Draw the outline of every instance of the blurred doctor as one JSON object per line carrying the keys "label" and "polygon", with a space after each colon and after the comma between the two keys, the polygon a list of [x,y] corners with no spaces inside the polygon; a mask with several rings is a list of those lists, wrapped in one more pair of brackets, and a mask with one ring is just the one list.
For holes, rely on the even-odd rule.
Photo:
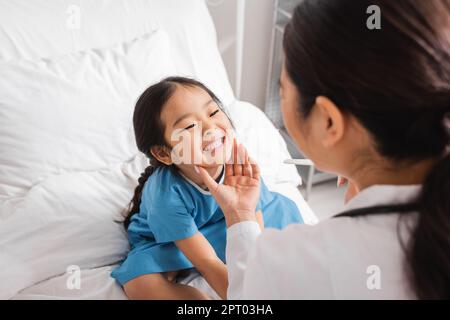
{"label": "blurred doctor", "polygon": [[[229,277],[228,299],[371,299],[450,298],[450,157],[449,153],[450,75],[450,0],[359,0],[305,0],[296,9],[292,20],[285,29],[284,43],[285,61],[281,77],[282,109],[286,128],[299,147],[321,170],[338,174],[346,178],[350,186],[345,212],[314,226],[292,225],[280,231],[269,229],[261,231],[255,217],[259,180],[257,164],[229,165],[224,184],[219,185],[200,169],[201,176],[223,209],[227,223],[227,262]],[[381,28],[368,28],[367,7],[377,4],[381,14]],[[239,147],[241,157],[246,158],[246,150]]]}

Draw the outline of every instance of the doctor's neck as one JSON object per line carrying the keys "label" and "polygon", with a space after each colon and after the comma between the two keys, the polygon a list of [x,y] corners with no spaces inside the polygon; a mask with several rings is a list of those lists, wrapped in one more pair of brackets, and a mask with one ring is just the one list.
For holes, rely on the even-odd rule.
{"label": "doctor's neck", "polygon": [[429,158],[421,161],[395,161],[384,159],[372,159],[372,161],[363,160],[358,166],[358,161],[355,161],[355,165],[348,175],[348,178],[354,182],[358,190],[360,191],[374,185],[422,185],[431,170],[439,160],[439,158]]}

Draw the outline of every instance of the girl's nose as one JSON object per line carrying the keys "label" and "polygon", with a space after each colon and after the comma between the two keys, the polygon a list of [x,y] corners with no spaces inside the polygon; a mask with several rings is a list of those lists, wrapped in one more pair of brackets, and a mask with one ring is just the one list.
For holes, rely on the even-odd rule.
{"label": "girl's nose", "polygon": [[211,121],[204,121],[202,124],[203,134],[204,136],[208,135],[212,135],[216,133],[214,132],[220,129],[218,128],[217,128],[216,124]]}
{"label": "girl's nose", "polygon": [[217,130],[216,128],[210,128],[203,131],[205,132],[203,134],[204,138],[208,138],[215,135]]}

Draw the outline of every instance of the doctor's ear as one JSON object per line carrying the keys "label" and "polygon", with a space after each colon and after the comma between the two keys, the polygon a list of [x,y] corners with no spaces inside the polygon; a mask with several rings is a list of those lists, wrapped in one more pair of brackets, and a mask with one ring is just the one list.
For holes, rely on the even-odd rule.
{"label": "doctor's ear", "polygon": [[345,123],[346,119],[344,113],[337,107],[335,103],[328,98],[323,96],[318,96],[315,101],[315,106],[318,112],[319,122],[321,134],[320,135],[320,139],[324,147],[331,147],[337,144],[342,138],[344,134],[345,128]]}
{"label": "doctor's ear", "polygon": [[164,164],[169,166],[169,165],[173,164],[173,162],[171,156],[171,151],[165,146],[153,146],[152,148],[151,146],[150,152],[154,158],[156,158],[159,162],[164,163]]}

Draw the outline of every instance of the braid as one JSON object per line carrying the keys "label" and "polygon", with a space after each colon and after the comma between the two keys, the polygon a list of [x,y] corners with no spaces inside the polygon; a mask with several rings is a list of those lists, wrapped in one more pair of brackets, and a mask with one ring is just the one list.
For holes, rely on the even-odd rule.
{"label": "braid", "polygon": [[162,165],[154,159],[150,159],[150,164],[144,171],[141,175],[138,180],[138,184],[135,189],[133,198],[130,203],[130,209],[124,221],[124,225],[127,230],[131,221],[131,217],[135,214],[139,212],[140,208],[141,198],[143,189],[146,182],[156,169]]}

